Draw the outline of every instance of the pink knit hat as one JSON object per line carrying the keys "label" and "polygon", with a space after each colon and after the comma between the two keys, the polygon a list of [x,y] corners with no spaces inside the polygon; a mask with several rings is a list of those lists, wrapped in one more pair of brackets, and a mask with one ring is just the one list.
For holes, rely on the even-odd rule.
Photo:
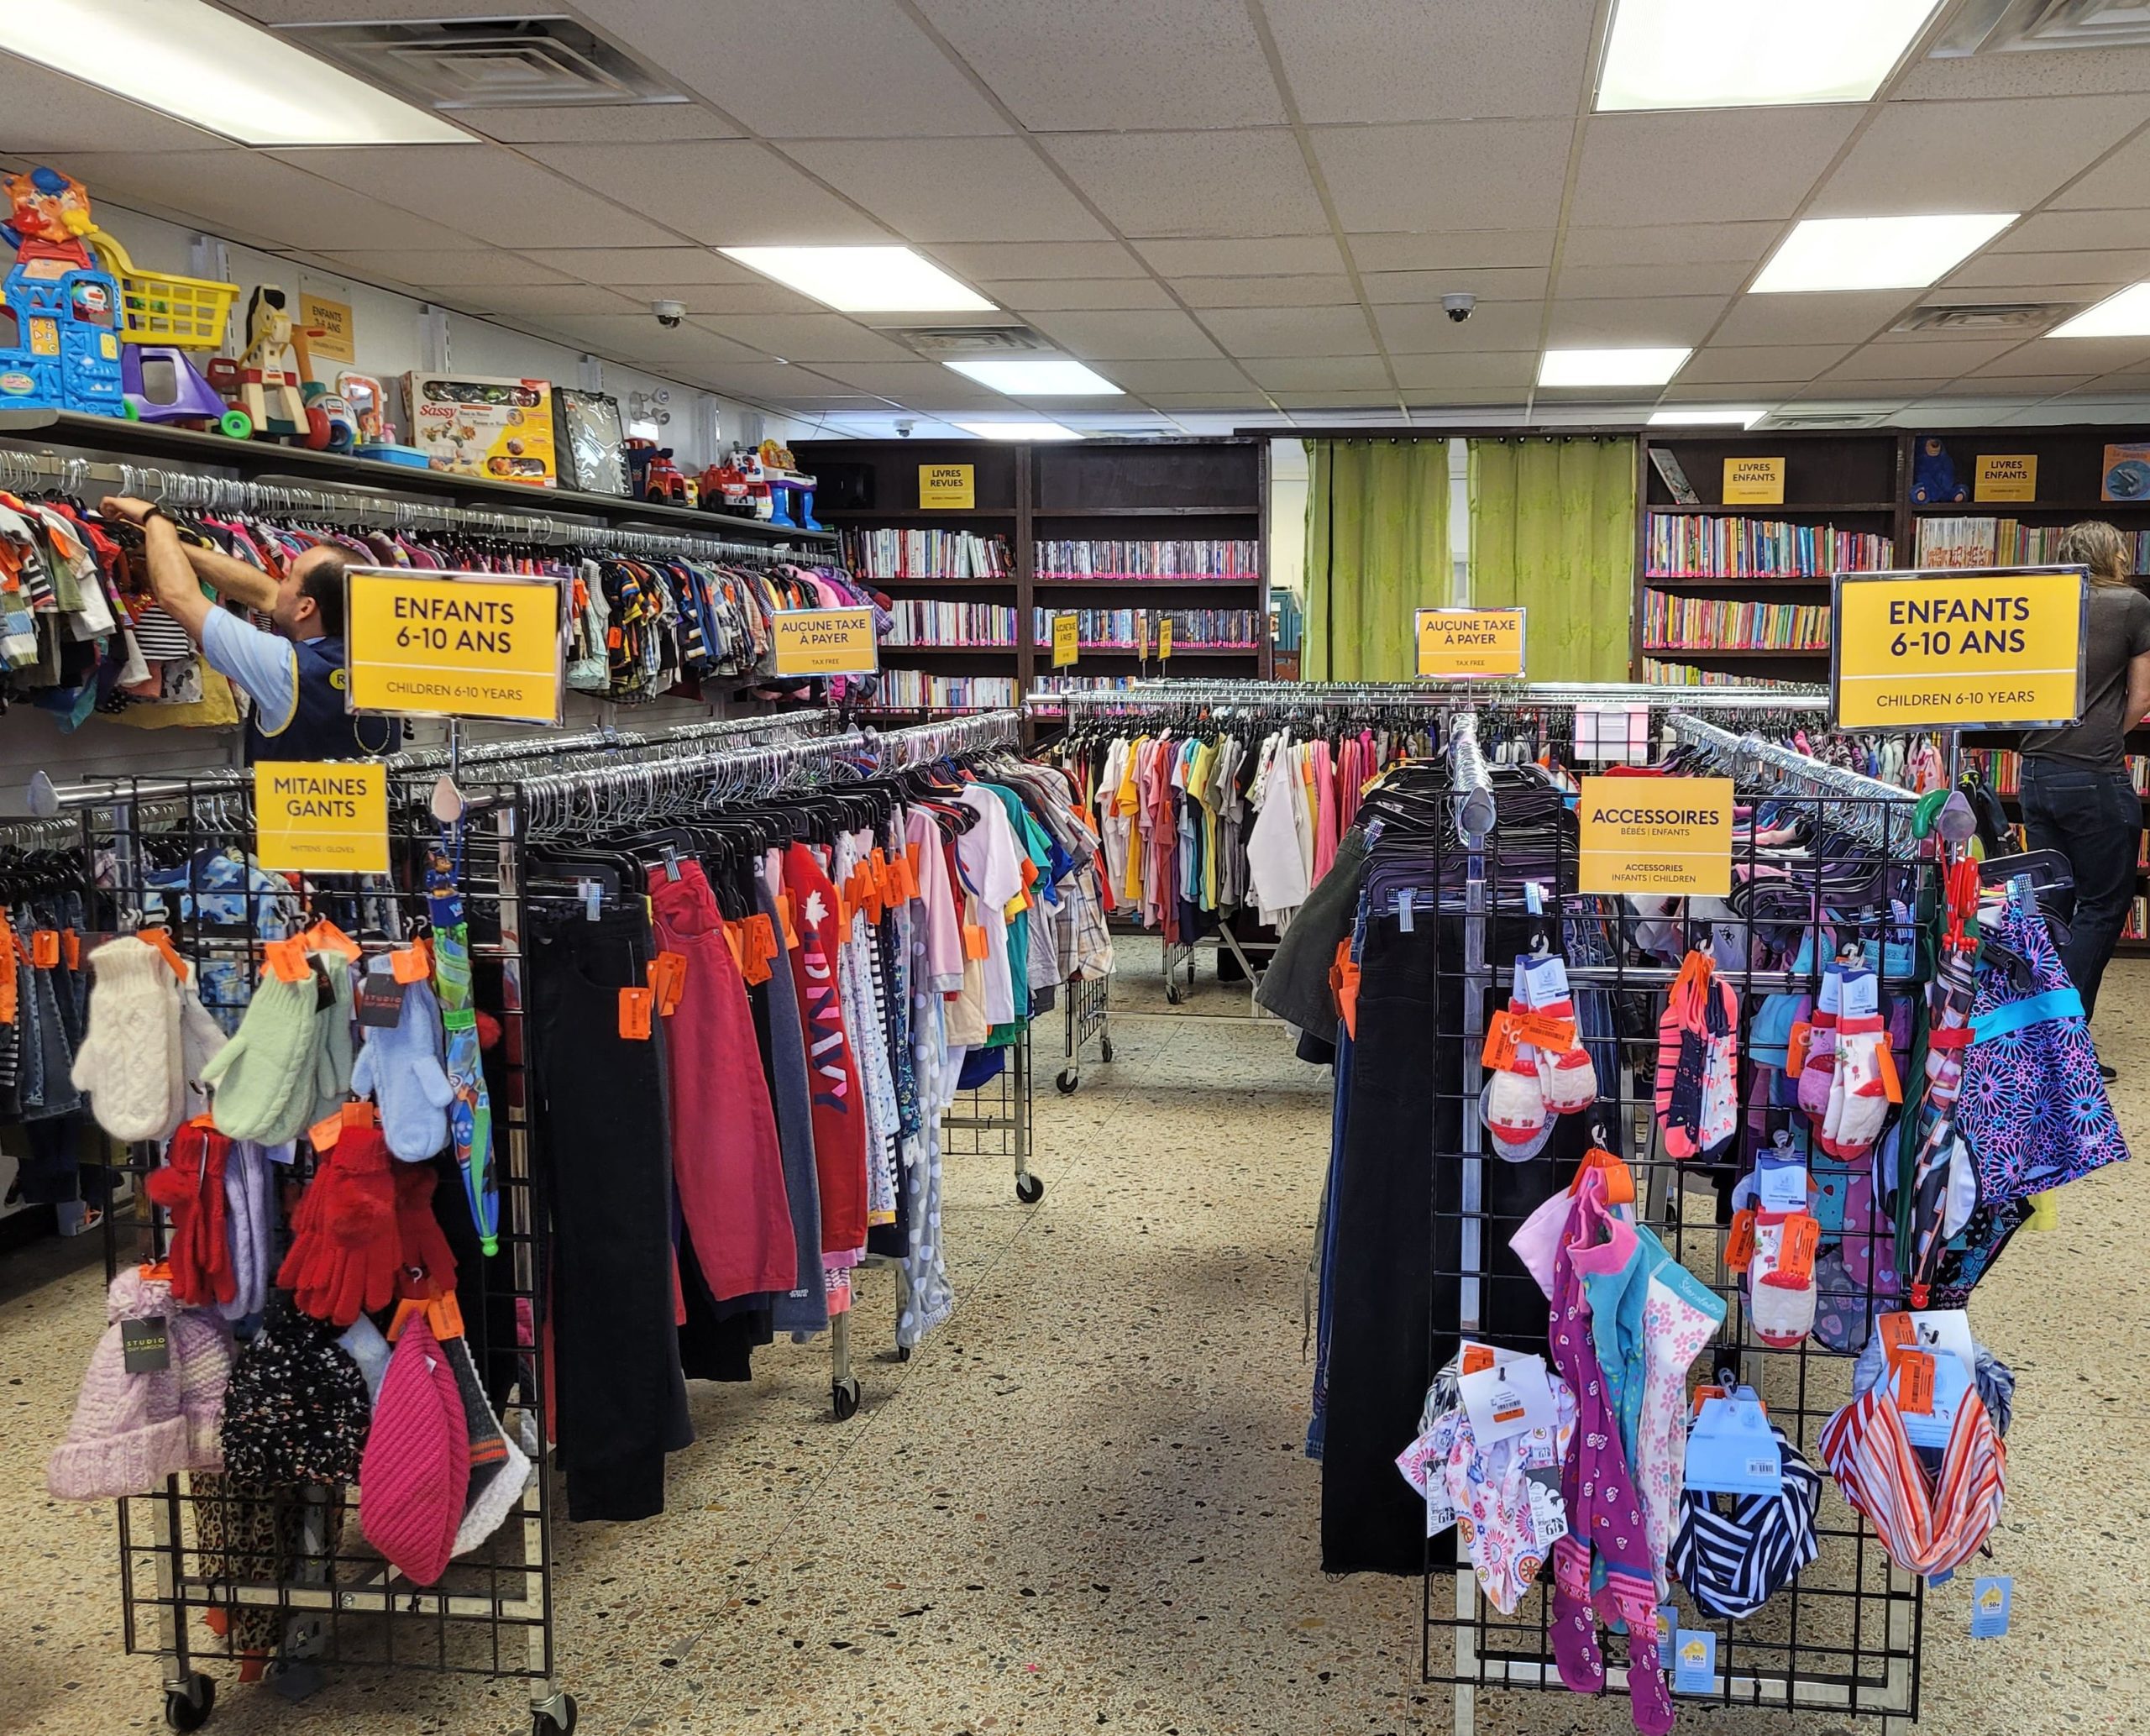
{"label": "pink knit hat", "polygon": [[364,1537],[413,1583],[428,1587],[438,1579],[450,1560],[468,1490],[469,1464],[468,1433],[455,1372],[422,1314],[412,1314],[397,1344],[381,1386],[360,1468],[360,1524]]}

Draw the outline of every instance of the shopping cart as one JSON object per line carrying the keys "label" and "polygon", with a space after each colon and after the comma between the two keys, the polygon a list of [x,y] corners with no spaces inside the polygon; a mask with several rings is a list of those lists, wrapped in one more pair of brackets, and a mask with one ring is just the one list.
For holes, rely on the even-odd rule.
{"label": "shopping cart", "polygon": [[227,323],[239,292],[237,285],[137,268],[120,242],[104,230],[92,228],[86,238],[119,285],[119,335],[125,343],[216,351],[224,347]]}

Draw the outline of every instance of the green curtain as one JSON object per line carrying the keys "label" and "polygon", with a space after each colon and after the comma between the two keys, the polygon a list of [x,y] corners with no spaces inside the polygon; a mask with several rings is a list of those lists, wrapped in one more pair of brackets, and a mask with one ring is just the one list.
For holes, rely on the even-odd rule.
{"label": "green curtain", "polygon": [[1302,673],[1308,679],[1366,680],[1410,679],[1415,669],[1415,609],[1446,604],[1452,595],[1452,559],[1449,541],[1449,455],[1445,439],[1310,440],[1306,552],[1306,608]]}
{"label": "green curtain", "polygon": [[1620,681],[1628,679],[1636,531],[1636,441],[1624,437],[1518,437],[1470,441],[1471,593],[1475,606],[1525,607],[1526,674],[1533,681]]}

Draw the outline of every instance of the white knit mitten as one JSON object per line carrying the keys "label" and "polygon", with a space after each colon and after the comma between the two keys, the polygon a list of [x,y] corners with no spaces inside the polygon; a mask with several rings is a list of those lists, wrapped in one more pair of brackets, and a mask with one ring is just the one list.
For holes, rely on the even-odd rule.
{"label": "white knit mitten", "polygon": [[92,1115],[102,1127],[116,1139],[130,1142],[165,1138],[177,1128],[184,1109],[181,1008],[173,974],[157,948],[132,935],[118,936],[92,951],[90,959],[94,975],[87,1035],[70,1073],[75,1087],[91,1094]]}
{"label": "white knit mitten", "polygon": [[208,1095],[202,1077],[210,1061],[229,1041],[228,1035],[205,1008],[200,998],[196,973],[191,973],[179,985],[181,1065],[181,1099],[177,1119],[181,1122],[208,1111]]}

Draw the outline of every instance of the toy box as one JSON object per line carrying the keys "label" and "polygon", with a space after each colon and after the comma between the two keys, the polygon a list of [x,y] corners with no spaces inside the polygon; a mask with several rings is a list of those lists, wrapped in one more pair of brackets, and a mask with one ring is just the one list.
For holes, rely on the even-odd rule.
{"label": "toy box", "polygon": [[558,485],[551,384],[545,380],[414,372],[405,375],[411,444],[426,452],[432,469],[548,488]]}

